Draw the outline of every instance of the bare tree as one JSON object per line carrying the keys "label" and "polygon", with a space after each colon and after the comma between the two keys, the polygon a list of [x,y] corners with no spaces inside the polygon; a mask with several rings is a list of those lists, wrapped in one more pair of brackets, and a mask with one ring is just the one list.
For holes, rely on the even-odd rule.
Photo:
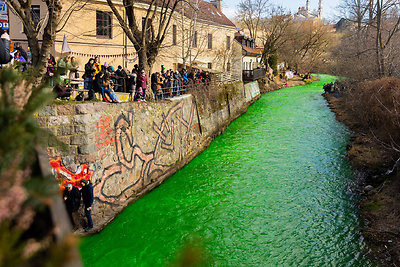
{"label": "bare tree", "polygon": [[[368,72],[368,77],[381,77],[391,75],[397,71],[396,55],[397,47],[397,42],[399,38],[400,22],[399,9],[400,5],[400,1],[396,0],[343,0],[341,6],[342,14],[346,16],[346,20],[356,25],[355,32],[352,27],[343,37],[342,42],[348,46],[348,50],[343,50],[343,54],[347,54],[346,56],[351,58],[359,64],[372,57],[376,58],[374,63],[369,63],[368,67],[373,66],[374,70],[372,73]],[[351,74],[350,69],[350,76],[357,76],[361,78],[367,75],[367,70],[364,74],[361,72]],[[354,53],[349,54],[350,50]],[[344,61],[347,58],[343,57]]]}
{"label": "bare tree", "polygon": [[267,12],[270,5],[269,0],[243,0],[238,4],[237,19],[243,22],[250,33],[250,35],[256,42],[258,30],[260,29],[261,22],[265,17]]}
{"label": "bare tree", "polygon": [[348,21],[353,22],[351,23],[356,23],[358,32],[359,31],[361,31],[365,20],[368,19],[368,15],[372,5],[373,4],[371,0],[342,0],[342,2],[339,6],[340,12],[341,10],[341,15]]}
{"label": "bare tree", "polygon": [[375,17],[374,21],[375,23],[373,26],[376,30],[375,46],[377,69],[379,77],[382,77],[386,75],[386,59],[385,50],[390,44],[395,34],[399,32],[400,20],[399,11],[400,3],[399,1],[387,0],[375,0]]}
{"label": "bare tree", "polygon": [[[132,0],[123,0],[123,7],[128,20],[126,22],[116,7],[112,0],[107,0],[107,2],[122,28],[138,53],[139,64],[148,74],[150,71],[152,66],[155,61],[161,46],[166,36],[172,18],[179,5],[183,0],[153,0],[149,1],[147,9],[143,18],[138,8],[134,6],[136,2]],[[150,93],[150,90],[145,91]]]}
{"label": "bare tree", "polygon": [[264,19],[262,23],[262,30],[263,34],[261,38],[263,43],[264,47],[262,54],[262,58],[264,65],[268,65],[268,59],[272,56],[286,44],[287,40],[287,35],[289,28],[293,23],[292,16],[287,14],[282,7],[276,7],[271,10],[271,14],[269,18]]}
{"label": "bare tree", "polygon": [[278,51],[280,56],[286,63],[288,65],[300,72],[307,72],[311,71],[322,56],[326,56],[331,42],[331,36],[326,27],[322,22],[308,21],[298,21],[292,24],[286,31],[286,44]]}
{"label": "bare tree", "polygon": [[[58,24],[62,15],[62,0],[44,0],[47,8],[47,15],[45,20],[41,24],[37,24],[42,27],[36,27],[31,11],[31,1],[17,0],[6,0],[6,2],[10,8],[20,19],[24,26],[24,32],[27,38],[28,44],[31,50],[32,58],[32,65],[39,70],[39,74],[43,74],[47,60],[47,58],[54,43]],[[39,37],[43,26],[43,35],[41,44],[40,46]]]}

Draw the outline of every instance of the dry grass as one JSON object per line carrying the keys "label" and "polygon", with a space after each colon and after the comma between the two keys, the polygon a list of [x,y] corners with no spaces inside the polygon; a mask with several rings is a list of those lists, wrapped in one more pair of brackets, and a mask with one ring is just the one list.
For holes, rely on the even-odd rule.
{"label": "dry grass", "polygon": [[383,78],[378,80],[361,82],[355,85],[348,85],[349,89],[345,91],[343,99],[347,114],[353,118],[353,121],[357,121],[357,126],[365,131],[366,134],[372,134],[380,144],[388,148],[399,149],[400,141],[400,79],[394,78]]}

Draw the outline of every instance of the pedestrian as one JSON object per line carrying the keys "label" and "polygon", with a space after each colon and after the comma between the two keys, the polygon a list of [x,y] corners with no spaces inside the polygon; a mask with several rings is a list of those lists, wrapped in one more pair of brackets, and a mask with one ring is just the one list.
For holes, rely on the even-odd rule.
{"label": "pedestrian", "polygon": [[93,193],[93,187],[90,182],[91,181],[85,180],[81,180],[81,182],[80,182],[82,187],[81,192],[83,202],[85,210],[85,214],[87,219],[87,226],[85,230],[87,231],[93,228],[93,223],[91,215],[93,200],[94,200]]}
{"label": "pedestrian", "polygon": [[110,97],[111,101],[111,102],[118,103],[118,102],[114,97],[110,90],[110,77],[108,73],[106,74],[103,69],[95,76],[95,80],[94,83],[96,84],[96,88],[101,92],[103,98],[103,102],[108,102],[108,101],[105,95],[106,94]]}
{"label": "pedestrian", "polygon": [[10,62],[12,58],[10,54],[10,45],[11,43],[10,38],[7,32],[0,28],[0,64],[6,64]]}
{"label": "pedestrian", "polygon": [[67,184],[66,188],[64,190],[63,194],[63,198],[67,211],[69,218],[74,229],[77,225],[74,220],[74,216],[75,214],[78,210],[80,206],[81,195],[78,189],[71,184]]}
{"label": "pedestrian", "polygon": [[153,92],[155,101],[157,99],[156,94],[157,96],[157,84],[158,80],[157,75],[159,73],[153,73],[151,76],[151,88]]}
{"label": "pedestrian", "polygon": [[92,100],[95,98],[94,93],[93,86],[94,74],[96,70],[94,65],[94,61],[95,62],[93,58],[90,58],[88,62],[85,64],[84,83],[84,89],[88,90],[88,98],[85,100]]}
{"label": "pedestrian", "polygon": [[163,82],[162,78],[161,73],[157,73],[157,85],[156,92],[157,98],[155,99],[159,100],[161,100],[159,99],[164,100],[164,97],[162,89]]}
{"label": "pedestrian", "polygon": [[137,90],[140,86],[141,87],[143,92],[142,95],[142,100],[145,101],[145,94],[147,87],[147,82],[148,84],[147,77],[144,70],[142,69],[140,72],[140,74],[137,79]]}

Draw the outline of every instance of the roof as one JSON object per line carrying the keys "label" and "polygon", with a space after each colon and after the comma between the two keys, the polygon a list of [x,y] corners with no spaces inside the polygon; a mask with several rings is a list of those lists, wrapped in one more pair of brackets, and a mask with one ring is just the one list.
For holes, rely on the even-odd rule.
{"label": "roof", "polygon": [[260,48],[251,48],[246,46],[242,46],[242,47],[246,52],[246,54],[251,55],[261,55],[262,51]]}
{"label": "roof", "polygon": [[[198,3],[199,11],[197,14],[197,18],[200,20],[211,22],[215,24],[225,25],[227,26],[236,27],[224,14],[217,9],[215,5],[209,2],[201,0],[199,0]],[[195,16],[195,12],[194,8],[190,7],[187,6],[189,5],[185,5],[185,15],[188,17],[193,17]],[[177,7],[177,11],[181,11],[180,4],[178,9]]]}
{"label": "roof", "polygon": [[235,33],[235,38],[238,37],[240,37],[247,40],[253,40],[253,38],[252,38],[243,32],[242,31],[238,31],[236,32]]}

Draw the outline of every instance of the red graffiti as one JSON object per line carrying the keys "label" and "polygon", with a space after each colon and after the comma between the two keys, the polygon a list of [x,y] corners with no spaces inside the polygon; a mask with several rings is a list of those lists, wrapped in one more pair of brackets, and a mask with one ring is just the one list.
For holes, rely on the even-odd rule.
{"label": "red graffiti", "polygon": [[109,116],[105,118],[104,119],[102,115],[100,118],[100,125],[96,126],[99,130],[100,128],[100,133],[94,137],[100,139],[100,142],[96,144],[99,151],[102,147],[106,147],[113,143],[115,143],[117,140],[112,136],[113,130],[110,126],[111,126],[111,120],[110,116]]}
{"label": "red graffiti", "polygon": [[53,172],[59,184],[61,190],[65,190],[64,189],[67,184],[71,184],[77,188],[81,188],[80,181],[83,180],[90,180],[91,177],[93,173],[92,171],[89,171],[89,165],[88,163],[82,164],[79,166],[76,173],[73,173],[70,171],[64,166],[60,157],[56,158],[58,159],[53,159],[49,162],[53,169]]}

